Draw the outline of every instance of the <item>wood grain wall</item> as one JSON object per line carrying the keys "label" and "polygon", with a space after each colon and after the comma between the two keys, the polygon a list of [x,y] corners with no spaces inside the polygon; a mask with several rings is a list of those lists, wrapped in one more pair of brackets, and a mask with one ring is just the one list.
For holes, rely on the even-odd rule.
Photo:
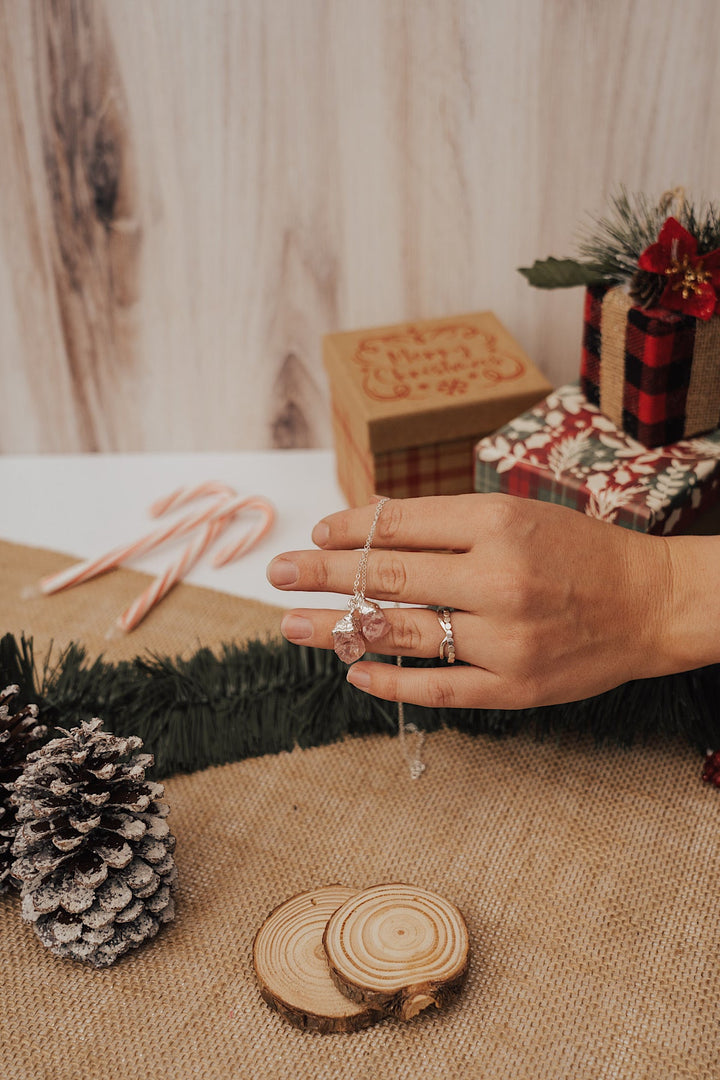
{"label": "wood grain wall", "polygon": [[515,271],[538,256],[571,253],[577,229],[619,183],[656,193],[681,183],[698,197],[720,198],[720,144],[716,107],[720,92],[720,5],[714,0],[239,0],[0,0],[0,451],[219,449],[331,445],[327,388],[319,354],[323,332],[492,307],[554,383],[575,377],[579,361],[581,293],[534,293]]}

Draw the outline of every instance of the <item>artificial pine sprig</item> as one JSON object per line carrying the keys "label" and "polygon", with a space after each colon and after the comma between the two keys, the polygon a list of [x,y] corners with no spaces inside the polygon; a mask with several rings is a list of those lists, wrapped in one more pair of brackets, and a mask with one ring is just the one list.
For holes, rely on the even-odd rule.
{"label": "artificial pine sprig", "polygon": [[703,255],[715,250],[720,246],[720,207],[711,202],[697,208],[693,204],[685,202],[683,206],[678,219],[681,223],[698,241],[698,254]]}
{"label": "artificial pine sprig", "polygon": [[[103,715],[107,728],[119,736],[138,735],[155,759],[154,775],[159,777],[269,753],[337,742],[345,736],[397,732],[397,706],[358,692],[346,682],[347,669],[331,651],[294,646],[284,641],[251,642],[244,646],[227,644],[219,655],[202,648],[187,660],[149,656],[113,664],[100,660],[89,662],[81,646],[71,645],[53,662],[36,663],[31,641],[8,634],[0,640],[0,682],[21,684],[21,700],[36,699],[44,723],[72,727],[95,715]],[[405,705],[405,720],[426,731],[448,726],[473,734],[510,735],[529,729],[539,737],[565,731],[591,734],[597,741],[623,744],[680,734],[701,750],[720,748],[720,718],[716,706],[720,684],[720,665],[672,676],[629,683],[599,696],[568,704],[523,710],[433,709]],[[407,660],[408,666],[430,666],[435,662]]]}
{"label": "artificial pine sprig", "polygon": [[581,260],[551,258],[535,261],[533,267],[519,269],[532,285],[542,288],[553,288],[600,284],[611,285],[631,282],[637,273],[640,255],[657,241],[662,228],[669,216],[674,216],[698,242],[698,255],[704,255],[720,247],[720,208],[712,202],[696,206],[680,188],[667,192],[655,203],[644,193],[630,193],[622,186],[617,193],[610,197],[610,212],[595,219],[581,235],[578,245]]}
{"label": "artificial pine sprig", "polygon": [[17,832],[16,810],[12,800],[12,793],[15,782],[22,773],[29,753],[43,742],[48,730],[39,722],[37,705],[31,703],[15,708],[19,688],[18,684],[10,684],[0,691],[0,894],[6,889],[10,882],[9,870],[11,849]]}
{"label": "artificial pine sprig", "polygon": [[622,187],[618,194],[611,197],[611,212],[595,220],[593,226],[586,231],[578,245],[581,255],[592,263],[608,282],[629,280],[637,269],[640,255],[650,245],[656,241],[661,228],[668,215],[668,206],[663,202],[654,205],[643,192],[630,194]]}

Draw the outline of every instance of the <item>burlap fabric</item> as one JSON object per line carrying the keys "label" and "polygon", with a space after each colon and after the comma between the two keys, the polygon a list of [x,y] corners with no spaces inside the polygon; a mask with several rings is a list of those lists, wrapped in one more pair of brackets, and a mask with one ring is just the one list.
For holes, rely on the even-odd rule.
{"label": "burlap fabric", "polygon": [[52,642],[57,649],[73,641],[82,642],[91,657],[102,655],[109,660],[131,659],[143,650],[187,657],[202,645],[213,646],[220,642],[278,635],[280,610],[256,601],[244,600],[239,606],[235,597],[210,589],[179,585],[150,613],[137,630],[128,635],[113,632],[115,621],[151,580],[147,575],[124,569],[115,571],[71,589],[49,596],[39,594],[36,589],[39,580],[72,564],[77,559],[50,551],[0,541],[0,633],[32,632],[36,645],[36,655],[43,655]]}
{"label": "burlap fabric", "polygon": [[620,287],[607,290],[602,302],[600,381],[600,408],[621,430],[623,426],[623,402],[624,394],[627,315],[633,304],[632,299]]}
{"label": "burlap fabric", "polygon": [[717,361],[720,354],[720,317],[714,316],[708,321],[698,320],[696,327],[695,346],[693,351],[692,368],[686,403],[686,418],[685,431],[689,433],[708,431],[718,426],[720,419],[720,366]]}
{"label": "burlap fabric", "polygon": [[[411,782],[396,738],[377,737],[238,763],[170,779],[166,786],[180,875],[177,919],[151,943],[100,973],[52,957],[20,919],[17,897],[0,899],[0,1076],[5,1080],[152,1080],[452,1078],[507,1080],[676,1080],[719,1076],[720,928],[717,913],[718,820],[720,793],[699,781],[701,759],[692,749],[672,741],[629,750],[596,747],[573,737],[539,744],[526,737],[497,741],[445,731],[429,737],[425,753],[427,772]],[[269,910],[291,894],[333,881],[359,887],[390,880],[413,882],[441,893],[462,907],[470,927],[472,954],[469,982],[454,1007],[404,1024],[392,1021],[353,1035],[307,1035],[287,1025],[262,1002],[255,986],[251,960],[253,935]],[[33,607],[34,625],[17,598],[19,577],[34,579],[41,554],[1,548],[0,606],[4,625],[67,638],[99,617],[79,608],[81,589]],[[198,598],[189,586],[166,602],[207,611],[202,633],[178,611],[159,637],[151,625],[130,637],[133,652],[152,644],[174,654],[187,649],[186,634],[211,642],[214,602],[223,613],[217,626],[242,634],[249,605],[217,594]],[[85,605],[116,612],[123,571],[86,590]],[[277,610],[264,609],[267,626],[277,625]],[[32,570],[17,574],[24,558]]]}

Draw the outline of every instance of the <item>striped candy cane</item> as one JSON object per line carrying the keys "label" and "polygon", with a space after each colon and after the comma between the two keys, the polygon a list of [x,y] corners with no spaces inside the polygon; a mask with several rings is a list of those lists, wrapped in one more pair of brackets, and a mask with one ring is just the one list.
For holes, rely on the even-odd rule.
{"label": "striped candy cane", "polygon": [[221,548],[213,558],[212,563],[213,567],[219,568],[247,553],[268,533],[274,523],[276,515],[275,509],[269,501],[259,496],[248,497],[238,508],[238,512],[242,510],[258,510],[261,514],[260,520],[243,535],[239,541]]}
{"label": "striped candy cane", "polygon": [[49,594],[83,583],[118,566],[129,559],[143,555],[168,541],[182,537],[193,531],[198,527],[216,518],[228,499],[223,498],[205,510],[187,515],[176,523],[159,528],[135,541],[118,547],[99,557],[82,561],[68,568],[41,580],[38,587],[42,593]]}
{"label": "striped candy cane", "polygon": [[200,531],[187,545],[181,555],[161,574],[150,585],[117,620],[116,626],[127,633],[135,628],[155,605],[180,581],[184,578],[243,509],[260,511],[260,520],[243,535],[240,540],[221,549],[212,561],[215,567],[223,566],[251,550],[268,532],[275,520],[275,508],[261,496],[238,496],[234,489],[223,483],[206,482],[190,487],[182,487],[156,501],[150,508],[151,516],[159,517],[201,498],[215,497],[213,503],[204,510],[186,515],[176,522],[156,529],[135,541],[118,547],[94,559],[85,560],[42,580],[38,586],[41,592],[50,594],[89,580],[135,557],[145,554],[166,542]]}
{"label": "striped candy cane", "polygon": [[123,632],[129,632],[139,625],[154,606],[179,582],[184,578],[212,545],[226,527],[229,519],[225,517],[207,523],[199,535],[187,545],[181,557],[156,578],[118,618],[117,625]]}
{"label": "striped candy cane", "polygon": [[231,486],[218,482],[211,481],[201,483],[192,487],[180,487],[168,495],[155,501],[149,509],[150,517],[159,517],[176,510],[192,502],[204,497],[215,496],[234,497],[238,494]]}
{"label": "striped candy cane", "polygon": [[243,536],[240,541],[221,549],[213,561],[213,565],[217,567],[224,565],[250,550],[268,531],[275,519],[275,510],[268,501],[259,496],[227,498],[216,512],[218,516],[206,524],[201,536],[190,542],[179,559],[153,581],[118,619],[116,625],[121,631],[129,632],[136,628],[157,603],[178,583],[185,577],[242,510],[247,509],[261,510],[263,514],[261,522]]}

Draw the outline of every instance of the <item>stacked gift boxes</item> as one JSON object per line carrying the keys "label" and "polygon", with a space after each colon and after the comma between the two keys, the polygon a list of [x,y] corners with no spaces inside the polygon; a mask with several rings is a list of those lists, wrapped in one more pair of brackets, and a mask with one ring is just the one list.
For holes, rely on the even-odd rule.
{"label": "stacked gift boxes", "polygon": [[476,448],[475,490],[479,492],[503,492],[563,504],[608,522],[649,533],[666,535],[686,531],[691,522],[717,500],[720,493],[720,431],[650,449],[632,438],[585,397],[578,383],[572,383],[552,392],[542,403],[513,420],[492,435],[480,440]]}
{"label": "stacked gift boxes", "polygon": [[[503,490],[564,503],[601,519],[653,533],[684,532],[695,517],[719,498],[717,469],[720,417],[720,208],[712,203],[695,204],[681,187],[666,191],[655,205],[644,193],[630,194],[623,187],[611,200],[611,213],[598,219],[581,244],[582,260],[548,258],[520,270],[534,286],[546,288],[587,284],[579,386],[566,386],[550,396],[543,405],[509,423],[492,438],[481,441],[476,450],[476,487],[478,491]],[[706,517],[699,527],[712,526]]]}
{"label": "stacked gift boxes", "polygon": [[[692,238],[672,219],[663,226],[657,247],[681,240],[689,253],[685,263],[674,265],[672,244],[668,247],[669,269],[649,273],[665,291],[652,296],[646,308],[635,302],[629,286],[602,284],[587,289],[580,380],[549,394],[550,385],[495,316],[490,312],[328,335],[324,341],[324,361],[329,376],[339,481],[351,505],[363,504],[375,493],[397,498],[472,491],[479,491],[502,491],[569,505],[600,519],[650,533],[666,534],[686,530],[691,521],[720,498],[720,324],[714,289],[720,287],[720,248],[711,256],[696,256]],[[702,267],[716,255],[719,269],[714,277]]]}

